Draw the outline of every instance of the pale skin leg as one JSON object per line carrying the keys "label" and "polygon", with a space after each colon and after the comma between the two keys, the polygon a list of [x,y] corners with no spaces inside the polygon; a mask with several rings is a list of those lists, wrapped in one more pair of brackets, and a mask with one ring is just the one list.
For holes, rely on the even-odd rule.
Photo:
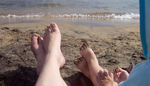
{"label": "pale skin leg", "polygon": [[[40,73],[43,68],[42,69],[44,63],[45,64],[46,63],[45,60],[47,58],[46,54],[47,52],[45,51],[48,51],[46,46],[42,46],[45,45],[46,45],[47,42],[44,42],[42,36],[41,38],[38,34],[34,34],[32,38],[32,50],[37,58],[38,60],[38,69],[37,70],[39,74],[40,74]],[[65,63],[64,58],[59,47],[59,50],[57,47],[57,51],[56,49],[58,56],[58,57],[63,58],[63,59],[59,60],[58,60],[55,62],[54,63],[58,62],[59,66],[58,67],[59,69],[61,65],[62,67],[64,63],[64,61]],[[44,35],[44,38],[45,40],[47,35],[48,29],[46,29],[46,31]],[[62,78],[61,78],[62,84],[62,85],[66,85]],[[53,28],[54,27],[56,26],[50,26],[52,27],[48,26],[47,28]],[[89,75],[90,74],[86,74],[88,73],[88,71],[85,75],[88,75],[87,78]],[[59,76],[58,77],[62,77],[60,75],[60,73],[58,74]],[[56,69],[58,68],[56,67],[55,67]],[[83,70],[82,73],[84,70],[83,68]],[[56,85],[55,82],[54,84]],[[50,36],[49,38],[51,38]]]}
{"label": "pale skin leg", "polygon": [[[32,49],[37,58],[39,58],[43,56],[44,60],[44,61],[40,63],[44,65],[38,70],[42,70],[38,72],[40,72],[39,77],[37,81],[36,86],[67,86],[63,79],[62,78],[60,74],[60,67],[64,66],[65,60],[62,54],[60,49],[61,39],[61,35],[58,27],[55,23],[51,23],[46,29],[43,39],[41,39],[41,43],[37,41],[39,36],[37,36],[33,35],[32,40]],[[45,58],[43,54],[38,54],[38,50],[42,51],[42,49],[45,54]],[[38,46],[43,46],[42,48]]]}

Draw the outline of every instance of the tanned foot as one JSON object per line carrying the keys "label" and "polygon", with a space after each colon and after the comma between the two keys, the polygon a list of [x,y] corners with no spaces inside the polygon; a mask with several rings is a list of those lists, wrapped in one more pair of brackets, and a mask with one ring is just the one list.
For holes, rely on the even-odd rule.
{"label": "tanned foot", "polygon": [[88,65],[86,61],[82,56],[81,58],[79,58],[75,60],[74,59],[74,63],[77,67],[78,68],[79,68],[82,73],[88,78],[90,79],[90,77]]}
{"label": "tanned foot", "polygon": [[42,42],[43,40],[42,36],[41,38],[40,36],[41,35],[39,35],[35,33],[34,33],[31,38],[31,49],[37,59],[38,62],[37,67],[37,74],[39,74],[43,66],[45,58],[45,54]]}
{"label": "tanned foot", "polygon": [[88,65],[93,66],[96,64],[97,67],[99,64],[95,54],[92,49],[91,49],[86,41],[85,41],[81,47],[80,48],[80,52],[81,56],[85,59],[88,64]]}
{"label": "tanned foot", "polygon": [[91,49],[86,41],[85,41],[82,46],[81,45],[80,52],[81,56],[85,59],[88,65],[90,75],[90,79],[91,79],[94,85],[95,86],[100,86],[98,84],[99,80],[97,80],[99,76],[100,75],[98,74],[103,72],[103,68],[100,66],[99,65],[98,61],[95,54],[92,49]]}
{"label": "tanned foot", "polygon": [[48,60],[50,56],[49,57],[50,53],[56,54],[56,56],[55,57],[51,57],[51,59],[56,60],[56,62],[57,62],[59,67],[61,67],[65,64],[65,60],[60,48],[61,44],[61,34],[59,29],[56,23],[52,23],[48,26],[47,27],[45,30],[45,33],[43,39],[43,44],[46,54],[46,58],[47,56],[46,60]]}

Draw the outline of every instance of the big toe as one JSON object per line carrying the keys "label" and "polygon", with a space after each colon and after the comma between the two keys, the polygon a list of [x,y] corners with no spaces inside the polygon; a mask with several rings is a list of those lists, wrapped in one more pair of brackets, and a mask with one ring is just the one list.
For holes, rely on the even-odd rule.
{"label": "big toe", "polygon": [[78,68],[78,64],[79,65],[81,61],[80,62],[79,58],[75,60],[74,59],[74,63]]}
{"label": "big toe", "polygon": [[53,32],[59,32],[59,29],[57,24],[55,23],[51,23],[50,26],[51,27]]}

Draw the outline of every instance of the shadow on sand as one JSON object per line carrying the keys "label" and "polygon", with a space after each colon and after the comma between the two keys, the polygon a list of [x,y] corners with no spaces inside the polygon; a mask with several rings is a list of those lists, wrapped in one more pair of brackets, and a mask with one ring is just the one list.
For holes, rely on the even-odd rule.
{"label": "shadow on sand", "polygon": [[[38,77],[36,73],[36,69],[35,68],[27,67],[20,67],[16,70],[3,73],[5,74],[0,74],[0,86],[34,86]],[[91,81],[87,78],[80,72],[77,73],[67,78],[65,78],[65,80],[68,85],[69,86],[93,86]]]}

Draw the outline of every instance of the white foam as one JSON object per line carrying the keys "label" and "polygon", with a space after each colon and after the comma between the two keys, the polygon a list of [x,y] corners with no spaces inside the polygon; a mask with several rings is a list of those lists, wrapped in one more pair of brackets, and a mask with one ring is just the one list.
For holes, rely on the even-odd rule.
{"label": "white foam", "polygon": [[120,20],[125,19],[135,19],[139,18],[139,14],[130,13],[130,15],[128,12],[127,14],[119,15],[117,15],[113,14],[106,17],[111,17],[115,19],[122,19]]}
{"label": "white foam", "polygon": [[29,18],[42,17],[42,15],[29,15],[31,14],[23,15],[15,15],[10,14],[6,15],[0,15],[0,18]]}
{"label": "white foam", "polygon": [[71,18],[101,18],[102,16],[91,15],[85,14],[62,14],[64,15],[55,16],[58,17]]}
{"label": "white foam", "polygon": [[[76,14],[70,14],[56,15],[47,15],[53,18],[71,18],[76,19],[80,18],[91,19],[115,19],[124,20],[139,19],[139,14],[132,13],[120,14],[101,14],[97,15],[99,14],[93,15],[95,14],[91,15],[93,14],[78,14],[74,13]],[[6,15],[0,15],[0,18],[33,18],[42,17],[45,15],[30,15],[32,14],[28,15],[30,14],[26,15],[15,15],[10,14]]]}
{"label": "white foam", "polygon": [[118,15],[120,14],[113,14],[101,15],[97,15],[83,14],[65,14],[56,16],[52,16],[55,17],[68,18],[90,18],[103,19],[118,19],[122,20],[127,19],[138,19],[139,18],[139,14],[129,13],[124,14],[120,15],[122,14]]}

